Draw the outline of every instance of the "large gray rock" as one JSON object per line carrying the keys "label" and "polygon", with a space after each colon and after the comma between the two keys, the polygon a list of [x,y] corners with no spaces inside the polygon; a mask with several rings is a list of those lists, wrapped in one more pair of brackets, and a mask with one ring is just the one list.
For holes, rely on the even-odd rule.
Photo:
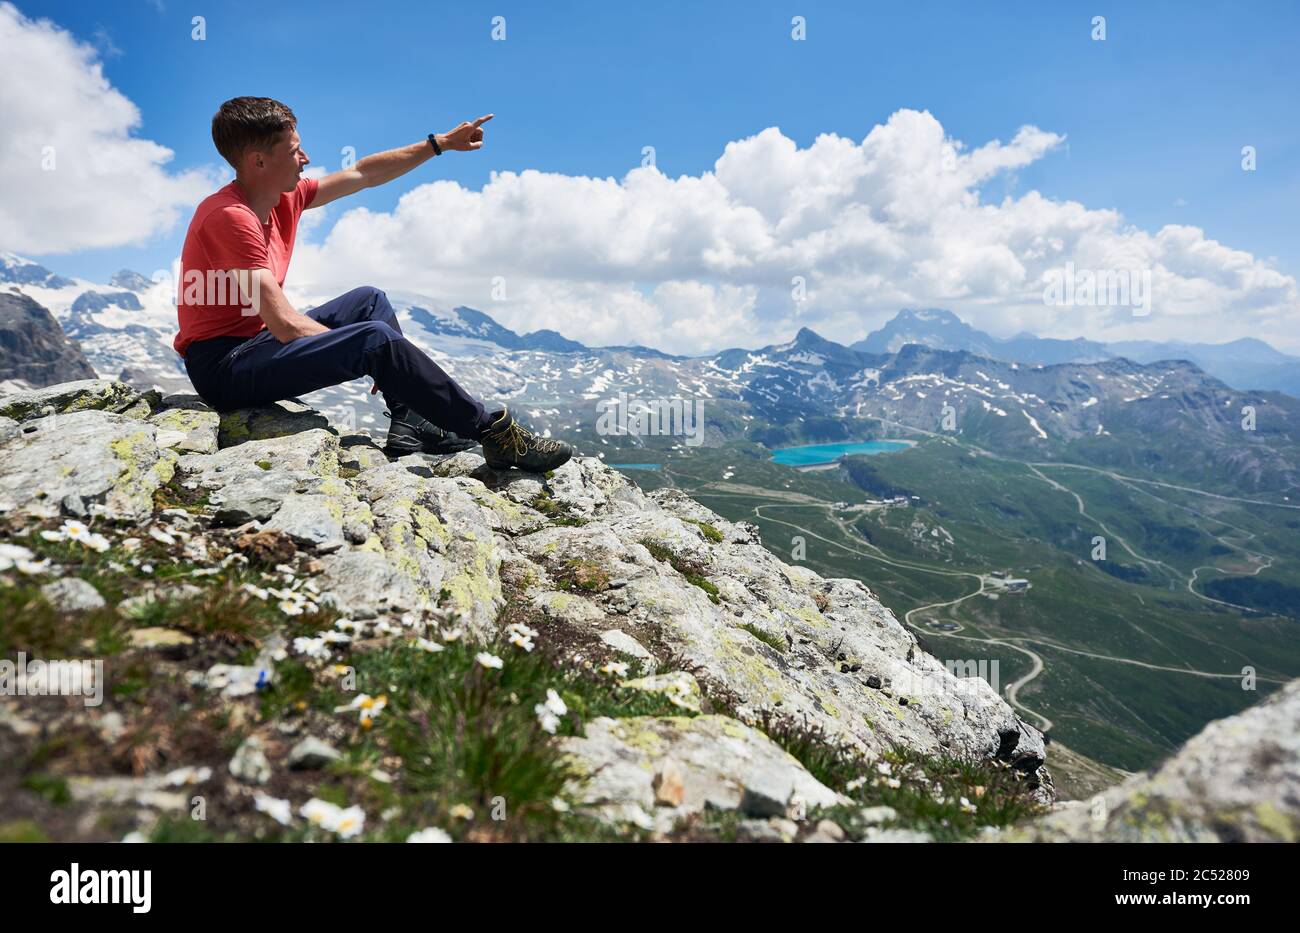
{"label": "large gray rock", "polygon": [[41,588],[41,592],[49,603],[58,610],[65,612],[77,612],[98,609],[106,606],[106,601],[94,586],[85,580],[75,577],[68,577],[44,584]]}
{"label": "large gray rock", "polygon": [[200,403],[172,407],[149,417],[148,421],[156,426],[161,434],[180,434],[179,440],[169,446],[179,452],[211,454],[218,450],[217,440],[219,420],[219,415]]}
{"label": "large gray rock", "polygon": [[112,804],[141,806],[162,810],[181,810],[188,806],[195,786],[206,783],[212,779],[212,769],[208,767],[187,767],[178,768],[164,774],[150,774],[137,777],[118,776],[106,777],[73,776],[66,779],[69,796],[76,802],[100,805]]}
{"label": "large gray rock", "polygon": [[8,395],[0,399],[0,415],[22,421],[56,414],[95,410],[126,414],[138,418],[146,417],[150,412],[150,402],[159,400],[158,393],[143,393],[121,382],[108,380],[84,379]]}
{"label": "large gray rock", "polygon": [[178,466],[192,480],[208,493],[218,524],[239,525],[252,520],[264,521],[272,517],[291,494],[316,492],[353,498],[349,489],[338,478],[338,438],[327,430],[313,429],[294,435],[247,442],[209,454],[190,454],[179,457]]}
{"label": "large gray rock", "polygon": [[21,431],[0,445],[0,508],[35,517],[56,517],[64,512],[61,503],[69,497],[78,497],[89,506],[90,514],[137,522],[153,514],[153,492],[172,477],[176,458],[158,449],[155,426],[132,417],[95,410],[68,412],[27,420]]}
{"label": "large gray rock", "polygon": [[610,629],[601,633],[600,637],[603,642],[615,650],[639,660],[643,671],[648,673],[656,667],[657,659],[649,652],[633,637],[618,629]]}
{"label": "large gray rock", "polygon": [[394,568],[381,552],[366,550],[346,550],[333,553],[320,558],[323,572],[314,580],[327,599],[332,602],[341,613],[356,619],[374,618],[386,612],[399,612],[420,607],[424,601],[409,576]]}
{"label": "large gray rock", "polygon": [[493,498],[484,489],[476,499],[462,484],[476,482],[462,478],[425,477],[417,474],[400,461],[362,472],[351,482],[373,517],[376,539],[362,546],[381,554],[393,571],[407,579],[404,589],[414,593],[418,606],[439,606],[457,613],[471,632],[484,638],[495,633],[495,620],[505,601],[500,579],[501,547],[493,527],[511,520],[479,502],[477,498],[492,499],[505,511],[517,512],[517,508],[498,496]]}
{"label": "large gray rock", "polygon": [[225,448],[253,441],[292,435],[315,429],[331,430],[326,416],[297,401],[285,400],[265,406],[235,410],[220,414],[219,447]]}
{"label": "large gray rock", "polygon": [[341,753],[331,745],[313,736],[306,736],[301,740],[290,750],[287,761],[290,770],[314,770],[323,768],[342,757]]}
{"label": "large gray rock", "polygon": [[229,764],[229,771],[235,779],[245,784],[258,785],[265,784],[271,778],[272,770],[265,753],[261,740],[255,736],[249,736],[238,748]]}
{"label": "large gray rock", "polygon": [[[556,469],[548,479],[515,471],[495,475],[496,488],[504,495],[518,503],[531,503],[538,495],[545,494],[569,516],[589,519],[645,510],[650,504],[640,489],[623,475],[592,457],[575,457]],[[488,477],[492,477],[492,471],[485,471]]]}
{"label": "large gray rock", "polygon": [[[688,718],[668,717],[598,718],[588,723],[585,737],[560,740],[578,772],[573,789],[583,808],[612,822],[646,823],[647,817],[658,831],[669,832],[679,818],[707,807],[723,810],[741,810],[750,816],[783,815],[792,798],[800,798],[807,807],[830,806],[847,801],[809,774],[800,763],[760,732],[728,717],[712,715]],[[685,790],[682,802],[676,806],[656,805],[655,774],[665,761],[673,762]]]}
{"label": "large gray rock", "polygon": [[1092,800],[1061,809],[1033,823],[987,837],[997,841],[1190,842],[1300,842],[1300,680],[1292,681],[1252,709],[1210,724],[1154,772],[1134,776]]}
{"label": "large gray rock", "polygon": [[320,553],[328,553],[339,549],[346,544],[343,532],[341,508],[326,495],[302,495],[294,493],[286,497],[270,522],[266,524],[265,529],[284,531],[300,546],[313,547]]}

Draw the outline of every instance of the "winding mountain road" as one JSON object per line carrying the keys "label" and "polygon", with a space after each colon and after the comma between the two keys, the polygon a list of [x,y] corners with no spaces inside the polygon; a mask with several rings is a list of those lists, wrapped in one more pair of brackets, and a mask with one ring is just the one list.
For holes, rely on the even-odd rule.
{"label": "winding mountain road", "polygon": [[[835,511],[833,506],[807,495],[749,486],[738,488],[730,483],[704,482],[701,492],[713,497],[775,500],[751,507],[755,518],[792,528],[804,536],[899,569],[945,576],[970,578],[976,585],[975,589],[958,597],[917,606],[905,612],[903,622],[916,630],[915,617],[941,609],[955,607],[987,592],[987,576],[976,572],[945,570],[887,556],[879,548],[863,540]],[[1046,666],[1041,655],[1022,643],[1037,644],[1076,655],[1170,673],[1217,679],[1240,679],[1240,672],[1212,672],[1157,664],[1068,647],[1030,636],[987,637],[959,634],[965,627],[955,620],[949,620],[959,628],[942,636],[996,645],[1025,654],[1032,661],[1030,670],[1003,688],[1008,704],[1031,718],[1044,733],[1052,728],[1054,722],[1041,711],[1028,707],[1018,699],[1021,689],[1043,674]],[[965,445],[982,455],[1026,466],[1033,477],[1074,499],[1077,511],[1123,547],[1133,558],[1148,568],[1159,567],[1175,580],[1184,580],[1184,573],[1162,561],[1142,555],[1127,540],[1087,511],[1086,503],[1076,491],[1043,473],[1042,469],[1065,468],[1080,469],[1106,476],[1123,485],[1138,484],[1165,488],[1221,500],[1300,511],[1300,506],[1218,494],[1181,485],[1137,478],[1103,469],[1074,464],[1018,461],[972,445]],[[765,514],[765,509],[820,508],[848,542],[835,541],[795,523]],[[1196,591],[1195,584],[1200,570],[1230,571],[1209,565],[1194,568],[1184,582],[1189,592],[1201,600],[1234,609],[1253,612],[1257,610],[1216,599]],[[1234,543],[1219,541],[1257,561],[1266,561],[1245,575],[1255,575],[1273,564],[1272,556],[1250,551]],[[928,436],[945,436],[884,419],[883,422]],[[1145,493],[1168,505],[1189,509],[1149,492]],[[1251,539],[1253,533],[1221,521]],[[1258,677],[1269,683],[1284,683],[1282,679]]]}

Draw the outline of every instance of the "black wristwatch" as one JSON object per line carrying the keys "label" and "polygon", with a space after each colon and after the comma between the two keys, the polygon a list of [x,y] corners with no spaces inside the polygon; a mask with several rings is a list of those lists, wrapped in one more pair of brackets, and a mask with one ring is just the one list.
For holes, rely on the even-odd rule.
{"label": "black wristwatch", "polygon": [[435,134],[431,133],[427,137],[434,151],[435,155],[441,155],[443,151],[436,142]]}

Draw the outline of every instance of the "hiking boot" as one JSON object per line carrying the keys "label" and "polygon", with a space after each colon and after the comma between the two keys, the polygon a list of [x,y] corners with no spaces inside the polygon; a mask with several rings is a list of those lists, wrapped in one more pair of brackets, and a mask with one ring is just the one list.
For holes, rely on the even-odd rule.
{"label": "hiking boot", "polygon": [[386,413],[392,418],[383,452],[391,456],[400,456],[411,453],[450,454],[470,449],[477,445],[475,441],[463,438],[436,426],[403,404],[392,404]]}
{"label": "hiking boot", "polygon": [[502,409],[481,441],[484,456],[488,467],[495,470],[504,470],[514,467],[531,472],[544,472],[560,466],[569,460],[573,453],[571,446],[563,441],[540,437],[517,423],[507,409]]}

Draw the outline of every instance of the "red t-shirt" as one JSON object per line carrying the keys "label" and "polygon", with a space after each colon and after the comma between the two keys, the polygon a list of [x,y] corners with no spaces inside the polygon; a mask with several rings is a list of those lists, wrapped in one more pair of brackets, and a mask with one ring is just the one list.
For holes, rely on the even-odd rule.
{"label": "red t-shirt", "polygon": [[284,192],[266,224],[262,224],[239,187],[234,181],[200,202],[187,232],[181,256],[181,274],[177,290],[179,331],[172,345],[182,357],[191,342],[219,336],[253,336],[265,327],[262,319],[243,302],[231,279],[217,280],[208,273],[229,270],[270,269],[278,284],[283,286],[294,245],[297,225],[302,212],[313,201],[319,184],[316,179],[302,178],[292,192]]}

